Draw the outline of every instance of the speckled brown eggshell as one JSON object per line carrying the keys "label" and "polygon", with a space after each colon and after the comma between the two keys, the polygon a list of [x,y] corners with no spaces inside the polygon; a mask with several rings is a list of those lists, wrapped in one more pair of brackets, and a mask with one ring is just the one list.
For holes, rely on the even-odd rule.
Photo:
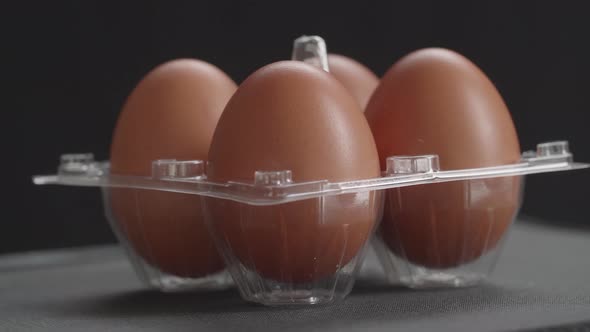
{"label": "speckled brown eggshell", "polygon": [[[230,181],[253,182],[255,171],[291,170],[294,182],[325,180],[340,181],[378,177],[380,172],[377,151],[368,125],[356,101],[334,77],[319,69],[300,62],[284,61],[265,66],[250,76],[243,82],[226,107],[214,135],[209,156],[208,177],[214,181]],[[380,205],[376,193],[361,193],[300,201],[274,206],[253,206],[217,199],[208,199],[215,232],[242,265],[266,278],[282,282],[300,283],[313,281],[330,276],[353,259],[365,244],[376,221]]]}
{"label": "speckled brown eggshell", "polygon": [[[365,113],[376,141],[383,170],[387,156],[410,155],[439,154],[441,170],[451,170],[502,165],[516,163],[520,160],[519,142],[509,111],[498,91],[482,71],[466,58],[450,50],[431,48],[413,52],[395,63],[384,76],[369,102]],[[450,268],[472,261],[496,246],[508,228],[519,206],[520,178],[512,177],[472,181],[464,181],[389,190],[380,232],[383,239],[395,253],[416,264],[432,268]]]}
{"label": "speckled brown eggshell", "polygon": [[[111,173],[118,175],[151,176],[151,162],[158,159],[197,160],[206,160],[213,132],[224,107],[236,88],[235,83],[217,67],[202,61],[191,59],[179,59],[160,65],[145,76],[129,96],[118,119],[111,144]],[[215,248],[204,224],[200,196],[135,189],[111,189],[110,193],[112,213],[118,224],[120,231],[137,253],[148,263],[164,272],[183,277],[201,277],[222,270],[224,265]]]}

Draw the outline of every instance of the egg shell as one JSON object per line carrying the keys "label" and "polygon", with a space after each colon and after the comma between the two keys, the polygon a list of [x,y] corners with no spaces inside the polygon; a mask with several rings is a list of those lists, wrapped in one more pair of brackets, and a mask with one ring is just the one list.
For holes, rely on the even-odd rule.
{"label": "egg shell", "polygon": [[[503,165],[520,161],[520,150],[516,132],[506,105],[495,87],[482,71],[466,58],[450,50],[432,48],[412,52],[394,64],[383,77],[369,102],[365,113],[376,141],[383,170],[387,157],[395,155],[412,155],[439,154],[441,170],[450,170]],[[416,264],[432,268],[450,268],[472,261],[496,246],[508,228],[519,206],[520,177],[480,180],[480,187],[474,189],[469,181],[446,183],[390,190],[386,200],[383,223],[380,232],[384,240],[395,253]],[[472,196],[480,197],[475,204]]]}
{"label": "egg shell", "polygon": [[[355,100],[333,76],[317,68],[296,61],[284,61],[265,66],[254,73],[243,82],[226,107],[214,135],[209,156],[208,177],[214,181],[231,181],[252,182],[256,171],[270,171],[291,170],[294,182],[325,180],[340,181],[379,177],[379,163],[376,147],[367,123]],[[269,279],[290,283],[309,282],[330,276],[353,259],[364,245],[371,233],[379,212],[380,202],[377,193],[363,193],[305,200],[276,206],[253,206],[216,199],[208,199],[208,205],[214,230],[241,264]]]}
{"label": "egg shell", "polygon": [[367,67],[355,60],[345,56],[336,54],[328,54],[328,61],[330,73],[335,76],[340,83],[344,85],[349,92],[353,95],[361,107],[361,110],[364,111],[370,97],[379,83],[379,78]]}
{"label": "egg shell", "polygon": [[[160,65],[145,76],[129,96],[118,119],[111,144],[111,173],[117,175],[151,176],[151,162],[160,159],[195,160],[206,160],[213,132],[224,107],[237,86],[229,77],[216,67],[203,61],[191,59],[179,59]],[[122,232],[136,252],[150,264],[167,273],[184,277],[200,277],[222,270],[224,266],[205,227],[200,196],[133,189],[110,189],[112,212]]]}

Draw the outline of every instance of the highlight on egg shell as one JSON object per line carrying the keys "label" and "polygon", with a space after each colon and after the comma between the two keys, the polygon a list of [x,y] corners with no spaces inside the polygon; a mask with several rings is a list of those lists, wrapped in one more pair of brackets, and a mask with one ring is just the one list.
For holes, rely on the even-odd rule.
{"label": "highlight on egg shell", "polygon": [[[225,108],[213,137],[209,156],[208,177],[211,181],[222,182],[230,181],[251,182],[256,171],[290,170],[294,182],[317,181],[321,180],[340,181],[379,177],[378,154],[371,132],[357,102],[333,76],[318,68],[295,61],[283,61],[263,67],[251,75],[242,83]],[[371,234],[380,210],[379,193],[366,192],[356,194],[318,198],[274,206],[251,206],[230,201],[208,198],[207,208],[210,215],[212,228],[233,265],[237,266],[232,273],[235,280],[247,278],[244,271],[257,274],[264,280],[297,284],[332,278],[350,263],[356,264],[356,260]]]}
{"label": "highlight on egg shell", "polygon": [[[194,59],[179,59],[162,64],[147,74],[128,97],[118,119],[111,144],[111,173],[117,175],[150,176],[153,161],[161,159],[192,160],[206,160],[214,130],[223,109],[236,88],[236,84],[218,68],[206,62]],[[204,224],[200,196],[136,189],[113,188],[109,190],[113,225],[119,232],[123,242],[128,244],[147,264],[165,273],[180,277],[199,278],[224,270],[224,265],[216,250]]]}
{"label": "highlight on egg shell", "polygon": [[[367,106],[365,114],[374,134],[383,170],[388,156],[434,154],[439,156],[441,170],[450,170],[505,165],[519,162],[521,156],[517,134],[506,104],[492,83],[478,67],[460,54],[446,49],[431,48],[412,52],[395,63],[382,78]],[[520,205],[520,177],[509,177],[470,182],[445,183],[388,190],[380,235],[391,251],[410,262],[427,268],[442,269],[457,267],[477,259],[495,247],[501,240],[515,216]]]}

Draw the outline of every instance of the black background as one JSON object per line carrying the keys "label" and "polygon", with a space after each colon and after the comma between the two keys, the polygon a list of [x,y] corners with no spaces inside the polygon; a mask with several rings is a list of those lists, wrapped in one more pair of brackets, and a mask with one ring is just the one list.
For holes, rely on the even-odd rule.
{"label": "black background", "polygon": [[[406,1],[307,3],[296,1],[190,1],[182,2],[160,1],[86,1],[19,2],[18,8],[3,8],[3,55],[2,96],[3,174],[5,178],[2,226],[0,230],[0,252],[67,246],[114,241],[103,216],[99,190],[94,189],[55,187],[34,187],[30,175],[54,172],[61,152],[94,152],[98,159],[106,159],[113,126],[125,97],[144,74],[163,61],[181,57],[196,57],[217,65],[238,82],[263,65],[289,57],[293,39],[303,34],[319,34],[326,39],[330,51],[350,56],[364,63],[380,75],[397,59],[415,49],[431,46],[447,47],[464,54],[482,68],[497,86],[511,110],[523,149],[531,149],[539,142],[558,139],[568,139],[578,161],[590,161],[589,137],[590,79],[590,21],[584,1],[490,1],[485,3],[473,1]],[[524,213],[568,225],[590,225],[588,207],[590,171],[528,176]]]}

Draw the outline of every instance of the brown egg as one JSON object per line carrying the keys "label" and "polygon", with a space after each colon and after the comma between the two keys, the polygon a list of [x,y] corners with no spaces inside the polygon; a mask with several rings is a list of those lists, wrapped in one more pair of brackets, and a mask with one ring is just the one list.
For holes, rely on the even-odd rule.
{"label": "brown egg", "polygon": [[339,82],[343,84],[346,88],[355,98],[361,107],[363,112],[371,95],[379,83],[379,79],[372,71],[362,64],[350,58],[341,55],[333,54],[328,54],[328,60],[330,73],[336,77]]}
{"label": "brown egg", "polygon": [[[365,113],[375,138],[383,169],[387,156],[439,154],[441,170],[450,170],[510,164],[520,161],[520,150],[517,135],[508,110],[501,96],[487,77],[472,63],[462,56],[449,50],[432,48],[413,52],[395,63],[384,76],[369,102]],[[515,177],[453,182],[389,190],[380,232],[383,239],[395,253],[418,265],[434,268],[454,267],[473,260],[495,247],[510,224],[519,206],[520,179]]]}
{"label": "brown egg", "polygon": [[[265,66],[246,79],[228,103],[216,129],[210,149],[208,175],[211,180],[253,182],[255,171],[270,171],[291,170],[294,182],[323,180],[340,181],[379,177],[379,163],[376,147],[367,123],[355,100],[333,76],[317,68],[296,61],[284,61]],[[377,193],[361,193],[306,200],[275,206],[253,206],[211,198],[208,205],[214,228],[228,250],[232,251],[241,264],[267,278],[283,282],[308,282],[329,276],[353,259],[366,242],[375,223],[379,209]]]}
{"label": "brown egg", "polygon": [[[145,76],[128,98],[118,119],[111,146],[111,173],[119,175],[151,176],[151,162],[158,159],[197,160],[206,160],[213,132],[224,107],[236,88],[235,83],[215,66],[198,60],[180,59],[159,66]],[[121,231],[138,254],[149,263],[165,272],[184,277],[199,277],[223,270],[223,263],[217,253],[204,225],[199,196],[143,190],[123,189],[111,189],[112,212],[119,225]]]}

